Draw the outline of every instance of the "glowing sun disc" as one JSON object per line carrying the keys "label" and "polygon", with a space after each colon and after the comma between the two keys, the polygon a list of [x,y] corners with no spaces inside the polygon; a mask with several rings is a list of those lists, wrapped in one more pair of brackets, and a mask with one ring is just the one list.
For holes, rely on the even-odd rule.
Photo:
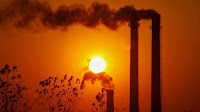
{"label": "glowing sun disc", "polygon": [[99,73],[105,70],[106,65],[105,61],[101,58],[99,57],[95,57],[94,59],[93,57],[89,63],[89,68],[92,72],[97,73]]}

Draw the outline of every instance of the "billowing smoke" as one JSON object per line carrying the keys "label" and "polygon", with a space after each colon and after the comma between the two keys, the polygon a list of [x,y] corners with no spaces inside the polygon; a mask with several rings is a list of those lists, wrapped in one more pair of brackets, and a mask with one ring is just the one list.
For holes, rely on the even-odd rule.
{"label": "billowing smoke", "polygon": [[0,21],[1,25],[3,23],[12,21],[16,27],[20,27],[23,28],[29,26],[33,24],[38,24],[51,28],[56,28],[60,27],[65,29],[71,25],[74,24],[81,24],[85,26],[90,28],[94,28],[98,25],[102,24],[106,26],[106,27],[110,29],[115,30],[122,24],[130,21],[131,12],[133,12],[138,15],[138,20],[143,19],[150,19],[152,14],[156,14],[156,11],[151,9],[145,10],[136,10],[133,5],[129,6],[126,6],[122,7],[117,10],[112,9],[106,4],[101,4],[96,2],[92,3],[90,7],[87,8],[82,5],[76,4],[68,6],[64,5],[59,6],[56,10],[52,10],[52,8],[47,4],[49,3],[42,3],[37,0],[16,0],[10,4],[5,8],[1,10],[0,11]]}
{"label": "billowing smoke", "polygon": [[97,81],[100,81],[102,86],[105,88],[114,88],[114,84],[112,82],[112,77],[111,77],[104,72],[98,73],[94,73],[90,71],[86,73],[85,72],[83,79],[83,80],[87,81],[91,81],[92,85],[93,84]]}

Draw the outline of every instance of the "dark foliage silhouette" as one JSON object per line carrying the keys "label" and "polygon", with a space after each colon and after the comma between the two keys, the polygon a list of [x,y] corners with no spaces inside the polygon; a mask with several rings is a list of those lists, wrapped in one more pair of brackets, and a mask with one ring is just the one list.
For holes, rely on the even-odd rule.
{"label": "dark foliage silhouette", "polygon": [[105,112],[106,110],[106,103],[105,99],[106,93],[104,88],[102,88],[101,92],[98,93],[95,98],[97,100],[93,103],[92,104],[91,112]]}
{"label": "dark foliage silhouette", "polygon": [[[103,88],[102,87],[101,92],[98,93],[95,98],[96,100],[96,101],[92,103],[92,105],[91,112],[107,112],[106,109],[106,104],[107,104],[106,100],[106,96],[107,96],[105,88]],[[114,111],[117,112],[127,112],[129,111],[125,108],[122,108],[120,109],[116,107],[114,107]]]}
{"label": "dark foliage silhouette", "polygon": [[38,102],[38,109],[39,107],[40,111],[61,112],[73,112],[78,103],[78,101],[82,101],[83,100],[80,96],[83,94],[83,90],[85,86],[85,84],[83,80],[82,82],[79,78],[75,79],[74,78],[73,76],[67,77],[69,76],[65,75],[64,78],[59,80],[57,77],[53,77],[49,76],[49,78],[39,82],[39,86],[42,88],[35,91],[38,95],[37,104]]}
{"label": "dark foliage silhouette", "polygon": [[11,69],[9,65],[5,65],[3,69],[0,70],[0,111],[3,112],[25,112],[27,108],[27,99],[23,97],[24,92],[28,89],[24,86],[22,86],[22,80],[21,82],[22,76],[19,74],[17,74],[17,66],[13,66]]}

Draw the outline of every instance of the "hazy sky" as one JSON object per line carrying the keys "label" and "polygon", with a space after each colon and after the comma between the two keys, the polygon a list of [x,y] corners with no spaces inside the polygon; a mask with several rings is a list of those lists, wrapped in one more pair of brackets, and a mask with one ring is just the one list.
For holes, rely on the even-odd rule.
{"label": "hazy sky", "polygon": [[[38,82],[48,77],[49,75],[61,77],[65,74],[73,75],[76,77],[82,78],[85,72],[84,68],[88,66],[87,59],[97,56],[105,58],[107,65],[105,72],[112,76],[115,87],[115,106],[118,108],[129,108],[129,71],[130,29],[127,23],[123,25],[116,31],[111,30],[102,25],[92,29],[87,28],[79,24],[69,26],[66,31],[61,28],[55,29],[50,29],[40,25],[34,25],[31,27],[21,28],[15,27],[9,22],[0,25],[0,66],[2,69],[5,64],[13,65],[17,65],[19,69],[18,71],[24,76],[24,82],[33,93],[38,86]],[[199,69],[200,59],[200,44],[199,46],[200,38],[200,1],[196,0],[111,0],[97,0],[97,2],[109,4],[110,8],[117,9],[125,5],[134,5],[136,9],[154,9],[161,14],[161,23],[162,25],[161,34],[161,88],[162,106],[163,112],[181,112],[193,108],[194,111],[200,111],[200,88],[200,73]],[[139,90],[140,108],[141,112],[150,112],[150,81],[151,75],[151,28],[150,30],[151,21],[143,20],[140,21],[139,34]],[[90,108],[96,94],[100,91],[101,87],[100,83],[98,81],[93,85],[88,82],[84,94],[84,103],[81,103],[84,111],[88,111]],[[48,2],[51,7],[55,9],[60,5],[64,4],[68,6],[75,3],[84,5],[87,7],[91,5],[95,0],[41,0],[41,2]],[[0,0],[0,14],[2,9],[4,9],[9,2],[6,0]]]}

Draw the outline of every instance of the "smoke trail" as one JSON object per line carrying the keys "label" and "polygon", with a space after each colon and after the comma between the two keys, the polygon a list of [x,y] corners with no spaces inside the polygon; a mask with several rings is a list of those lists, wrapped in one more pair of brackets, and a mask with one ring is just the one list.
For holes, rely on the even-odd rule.
{"label": "smoke trail", "polygon": [[156,11],[151,9],[145,10],[144,9],[140,10],[136,10],[133,5],[129,6],[126,6],[122,7],[117,10],[112,9],[106,4],[101,4],[96,2],[92,3],[90,7],[87,8],[82,5],[76,4],[74,4],[70,6],[62,5],[58,7],[54,12],[48,4],[49,3],[42,3],[37,0],[15,0],[5,8],[0,11],[0,23],[4,23],[6,21],[12,21],[16,27],[20,27],[23,28],[29,26],[33,24],[41,24],[46,27],[53,28],[59,28],[57,27],[66,28],[70,26],[70,25],[77,24],[81,24],[85,26],[90,28],[94,28],[98,25],[102,24],[106,26],[106,27],[110,29],[115,30],[122,24],[130,21],[131,12],[133,12],[138,15],[138,20],[143,19],[150,19],[152,14],[156,14]]}
{"label": "smoke trail", "polygon": [[86,73],[85,72],[83,79],[83,80],[87,81],[91,81],[92,85],[93,84],[97,81],[100,81],[102,86],[105,88],[114,88],[114,84],[112,82],[112,77],[111,77],[104,72],[98,73],[96,74],[90,71]]}

